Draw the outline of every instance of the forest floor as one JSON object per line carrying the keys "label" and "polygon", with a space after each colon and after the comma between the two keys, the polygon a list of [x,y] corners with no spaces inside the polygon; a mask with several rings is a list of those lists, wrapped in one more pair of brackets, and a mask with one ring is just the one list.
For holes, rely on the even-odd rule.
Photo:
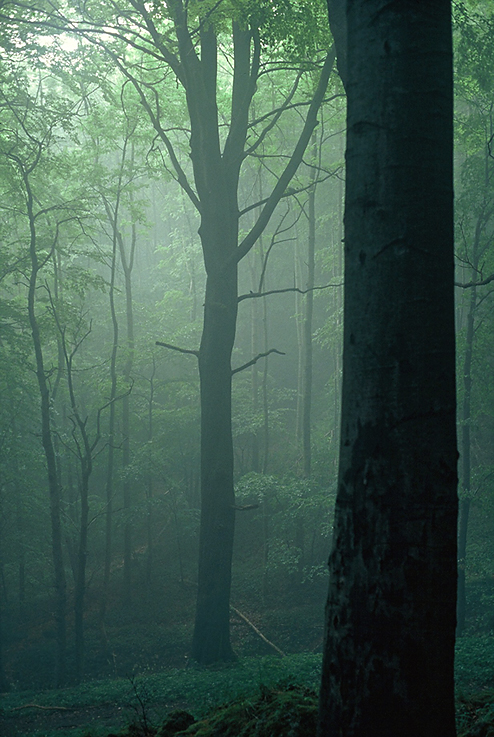
{"label": "forest floor", "polygon": [[115,704],[96,704],[98,705],[59,709],[55,706],[51,709],[45,709],[34,706],[26,706],[20,711],[7,711],[0,715],[0,736],[5,737],[22,737],[30,735],[55,735],[84,733],[96,729],[101,732],[106,732],[123,729],[129,722],[129,716],[127,712]]}
{"label": "forest floor", "polygon": [[[289,712],[285,699],[287,689],[298,704],[293,707],[305,725],[303,735],[311,733],[309,714],[314,714],[321,667],[322,613],[325,590],[300,590],[299,595],[285,598],[275,591],[272,602],[246,600],[237,593],[232,618],[232,639],[239,658],[235,664],[206,668],[195,666],[187,660],[193,620],[193,592],[178,586],[173,592],[168,588],[166,597],[140,597],[139,607],[128,609],[114,605],[106,622],[112,657],[103,659],[97,620],[97,609],[88,602],[86,650],[86,679],[80,684],[56,690],[49,687],[53,672],[54,643],[50,607],[46,606],[45,623],[40,626],[40,609],[27,608],[23,616],[12,617],[9,632],[10,648],[6,650],[6,668],[12,687],[8,693],[0,694],[0,737],[106,737],[117,732],[138,737],[146,724],[157,729],[175,709],[185,710],[198,720],[219,707],[239,699],[248,699],[248,708],[235,707],[237,713],[262,713],[262,701],[270,689],[275,689],[282,716]],[[457,642],[456,674],[458,737],[492,737],[494,733],[494,638],[487,627],[478,627]],[[134,732],[129,733],[127,727],[136,724]],[[259,636],[259,631],[267,638],[268,643]],[[282,658],[275,649],[287,654]]]}
{"label": "forest floor", "polygon": [[[319,654],[302,653],[283,657],[270,656],[241,658],[235,664],[212,668],[169,668],[157,673],[139,676],[131,679],[117,679],[88,682],[78,687],[37,692],[31,691],[3,694],[0,703],[0,737],[109,737],[116,734],[135,737],[155,734],[170,713],[176,710],[186,710],[198,719],[208,716],[198,732],[202,735],[234,734],[223,730],[228,720],[255,718],[258,730],[261,719],[272,721],[267,727],[269,735],[286,734],[286,730],[279,731],[273,727],[272,720],[276,718],[280,724],[290,716],[290,733],[300,737],[313,734],[321,659]],[[457,708],[459,737],[489,737],[494,734],[494,637],[490,636],[462,638],[457,649]],[[251,734],[243,724],[242,734]]]}
{"label": "forest floor", "polygon": [[207,668],[191,667],[179,669],[167,669],[159,673],[144,675],[131,679],[120,679],[90,682],[78,687],[38,692],[23,692],[4,694],[0,702],[0,737],[62,737],[105,736],[130,724],[159,726],[174,710],[187,710],[198,718],[211,711],[214,707],[245,696],[252,697],[264,689],[273,688],[275,683],[296,684],[301,687],[316,689],[321,663],[320,655],[299,654],[284,657],[271,656],[242,658],[236,664]]}

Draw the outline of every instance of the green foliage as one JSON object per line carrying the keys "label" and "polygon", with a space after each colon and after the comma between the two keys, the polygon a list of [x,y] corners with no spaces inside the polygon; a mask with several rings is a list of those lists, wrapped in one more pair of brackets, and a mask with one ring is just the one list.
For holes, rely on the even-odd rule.
{"label": "green foliage", "polygon": [[317,714],[317,698],[315,692],[304,687],[291,686],[287,687],[262,688],[259,697],[232,702],[216,709],[208,716],[188,728],[183,734],[199,737],[283,737],[287,735],[294,737],[306,737],[315,733]]}
{"label": "green foliage", "polygon": [[[91,717],[101,712],[107,718],[112,707],[115,721],[112,733],[118,728],[120,736],[143,735],[143,709],[145,713],[150,734],[168,736],[175,733],[171,729],[184,725],[184,710],[197,720],[185,734],[198,735],[266,735],[310,735],[317,706],[316,692],[320,680],[321,656],[306,653],[284,657],[241,658],[236,664],[212,668],[189,667],[185,669],[170,669],[150,675],[87,683],[75,688],[41,692],[27,691],[2,695],[2,724],[9,726],[21,717],[17,707],[27,704],[37,704],[43,707],[63,707],[73,714],[82,709],[88,718],[87,726],[75,731],[56,730],[57,735],[73,735],[91,737],[108,737],[110,728],[89,726]],[[457,683],[457,720],[459,737],[488,737],[492,731],[494,695],[490,689],[494,664],[494,638],[463,638],[457,645],[456,669]],[[47,737],[55,732],[46,726],[36,731],[29,730],[30,736]],[[134,720],[134,725],[124,730],[119,725],[122,712],[128,721]],[[48,714],[32,708],[21,713]]]}

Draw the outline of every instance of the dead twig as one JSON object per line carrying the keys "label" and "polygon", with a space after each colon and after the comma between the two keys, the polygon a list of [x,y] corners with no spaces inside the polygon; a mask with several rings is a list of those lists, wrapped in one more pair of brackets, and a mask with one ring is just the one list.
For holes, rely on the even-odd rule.
{"label": "dead twig", "polygon": [[24,709],[29,708],[35,708],[43,710],[63,710],[67,711],[70,710],[66,707],[60,706],[45,706],[33,703],[29,703],[27,704],[12,708],[11,711],[15,711]]}

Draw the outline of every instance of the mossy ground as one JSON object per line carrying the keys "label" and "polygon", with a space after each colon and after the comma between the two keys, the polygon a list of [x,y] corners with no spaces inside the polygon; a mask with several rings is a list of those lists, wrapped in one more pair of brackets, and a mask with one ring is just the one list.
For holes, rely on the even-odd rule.
{"label": "mossy ground", "polygon": [[[186,668],[168,668],[159,673],[145,673],[133,678],[89,682],[77,687],[54,691],[9,693],[2,695],[0,705],[0,737],[124,737],[305,737],[314,736],[321,657],[315,654],[301,653],[283,658],[274,656],[240,658],[235,664],[206,668],[191,665]],[[458,737],[494,737],[494,636],[462,638],[457,647],[457,713]]]}

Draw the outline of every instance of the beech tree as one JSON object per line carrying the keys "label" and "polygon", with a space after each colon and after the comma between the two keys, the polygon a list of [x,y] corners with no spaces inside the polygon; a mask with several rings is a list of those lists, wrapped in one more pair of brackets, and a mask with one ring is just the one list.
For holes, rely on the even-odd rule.
{"label": "beech tree", "polygon": [[330,21],[337,45],[338,64],[348,95],[346,160],[344,354],[340,461],[333,545],[329,561],[330,575],[320,705],[320,735],[364,737],[443,737],[455,735],[453,672],[456,592],[457,458],[455,418],[455,379],[452,146],[452,64],[450,2],[446,1],[389,3],[384,0],[346,0],[346,16],[340,12],[345,3],[329,0]]}
{"label": "beech tree", "polygon": [[[239,203],[238,194],[242,165],[249,155],[254,155],[285,112],[291,109],[305,69],[314,71],[314,62],[298,60],[293,85],[278,106],[253,121],[249,118],[252,101],[262,77],[270,71],[273,62],[264,50],[272,40],[294,46],[297,22],[308,28],[307,18],[281,6],[275,14],[269,4],[251,8],[247,5],[227,9],[208,2],[190,6],[181,0],[171,0],[165,7],[132,0],[115,8],[114,17],[104,6],[83,6],[83,15],[74,22],[65,20],[63,27],[85,35],[102,48],[128,81],[134,86],[176,179],[200,214],[199,231],[207,276],[205,296],[203,330],[199,349],[184,349],[198,357],[201,393],[201,514],[197,606],[192,655],[199,662],[206,663],[233,658],[229,630],[231,571],[235,513],[231,398],[232,370],[231,359],[236,330],[238,306],[238,266],[263,232],[297,170],[317,121],[317,113],[324,99],[335,56],[332,49],[324,56],[316,86],[302,104],[307,110],[300,134],[286,165],[261,203]],[[170,80],[184,92],[188,121],[183,124],[186,134],[192,169],[192,178],[186,164],[181,163],[180,147],[175,144],[163,111],[166,101],[159,94],[171,94]],[[240,217],[258,207],[259,215],[250,231],[239,238]],[[229,119],[220,115],[220,98],[229,98]],[[308,17],[315,25],[321,9],[316,2]],[[60,14],[51,15],[45,23],[60,28]],[[223,68],[222,60],[226,55],[230,69]]]}

